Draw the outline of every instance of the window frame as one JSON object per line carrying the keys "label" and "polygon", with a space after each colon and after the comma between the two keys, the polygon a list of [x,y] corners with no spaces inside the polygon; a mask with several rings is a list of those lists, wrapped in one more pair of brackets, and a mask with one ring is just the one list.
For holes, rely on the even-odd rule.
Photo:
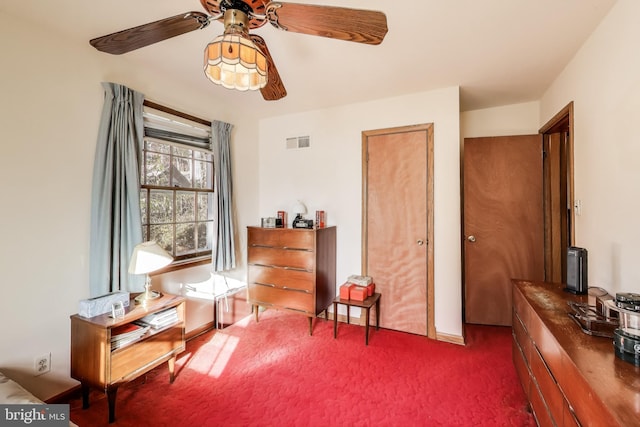
{"label": "window frame", "polygon": [[[139,190],[141,197],[143,191],[147,191],[147,215],[150,215],[149,208],[149,196],[152,190],[165,190],[174,192],[173,202],[175,210],[175,192],[186,191],[193,191],[196,195],[199,193],[215,193],[215,160],[214,155],[211,151],[195,145],[183,144],[145,136],[142,141],[144,145],[141,149],[141,163],[140,170],[141,178]],[[168,145],[171,147],[181,147],[199,151],[206,151],[211,157],[211,190],[199,188],[172,187],[170,181],[168,186],[146,185],[142,177],[146,170],[146,159],[144,155],[146,148],[146,141],[149,140]],[[211,244],[211,249],[204,251],[195,251],[201,255],[189,256],[174,256],[174,261],[166,267],[156,273],[162,273],[205,264],[210,263],[212,258],[212,252],[215,242],[212,237]],[[211,128],[211,121],[205,120],[167,107],[149,100],[145,100],[143,104],[144,109],[153,109],[177,118],[196,123]],[[149,216],[147,217],[146,232],[143,230],[144,235],[149,236],[151,224]],[[216,218],[214,212],[212,215],[212,226],[215,227]],[[174,230],[173,242],[174,246],[173,251],[175,254],[175,228]],[[175,213],[172,225],[179,224],[175,220]],[[197,224],[197,211],[195,224]]]}

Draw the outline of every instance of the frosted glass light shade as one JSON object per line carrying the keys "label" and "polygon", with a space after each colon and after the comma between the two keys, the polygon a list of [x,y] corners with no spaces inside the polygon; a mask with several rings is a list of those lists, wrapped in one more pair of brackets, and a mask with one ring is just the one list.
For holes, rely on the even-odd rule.
{"label": "frosted glass light shade", "polygon": [[215,38],[205,49],[204,68],[205,74],[209,80],[226,88],[242,91],[262,89],[267,83],[267,61],[264,55],[254,43],[241,32],[231,31]]}

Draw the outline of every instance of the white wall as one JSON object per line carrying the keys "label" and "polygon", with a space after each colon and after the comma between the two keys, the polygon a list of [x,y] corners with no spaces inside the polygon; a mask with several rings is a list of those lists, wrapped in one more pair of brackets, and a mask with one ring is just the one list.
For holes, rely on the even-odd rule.
{"label": "white wall", "polygon": [[[287,210],[292,220],[291,205],[298,199],[305,202],[311,219],[316,210],[326,210],[328,225],[337,225],[337,278],[338,286],[349,275],[361,272],[362,131],[417,124],[434,123],[434,138],[435,272],[435,325],[438,332],[462,336],[461,305],[460,236],[459,123],[459,87],[452,87],[439,90],[370,102],[266,119],[260,122],[260,148],[259,173],[260,191],[259,216],[255,218],[255,224],[259,224],[259,217],[273,216],[280,210]],[[285,150],[285,139],[293,136],[311,136],[311,149]],[[398,220],[402,222],[402,207],[398,206]]]}
{"label": "white wall", "polygon": [[640,144],[637,136],[640,110],[640,2],[633,0],[619,0],[604,20],[541,99],[541,124],[547,121],[570,101],[574,101],[575,122],[574,126],[575,198],[582,200],[582,215],[576,217],[576,244],[588,249],[589,286],[601,286],[611,292],[640,292],[640,272],[638,268],[640,231],[637,219],[640,208]]}
{"label": "white wall", "polygon": [[[86,43],[74,45],[62,37],[23,21],[0,15],[0,51],[3,57],[0,72],[0,185],[2,195],[0,225],[0,261],[2,277],[2,309],[0,315],[0,368],[41,398],[47,399],[77,384],[69,378],[70,315],[77,312],[78,301],[89,296],[88,279],[90,195],[95,144],[103,97],[101,81],[115,81],[142,92],[153,100],[197,116],[228,121],[234,124],[233,145],[236,202],[239,224],[245,224],[257,216],[257,124],[243,122],[210,99],[181,87],[179,82],[168,81],[157,73],[138,72],[129,64],[116,65],[114,58],[97,52]],[[32,375],[34,357],[51,352],[52,372],[38,377]],[[184,271],[183,276],[172,274],[164,283],[202,280],[209,272],[198,268],[195,272]]]}
{"label": "white wall", "polygon": [[463,112],[460,114],[461,134],[462,139],[476,137],[503,136],[537,134],[539,127],[540,102],[531,102]]}

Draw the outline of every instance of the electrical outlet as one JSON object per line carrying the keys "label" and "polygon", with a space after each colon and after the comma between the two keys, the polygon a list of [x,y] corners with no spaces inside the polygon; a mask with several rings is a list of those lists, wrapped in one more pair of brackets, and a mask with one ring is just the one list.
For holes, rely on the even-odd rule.
{"label": "electrical outlet", "polygon": [[37,357],[34,360],[34,375],[36,376],[41,375],[50,371],[51,367],[50,368],[51,358],[51,353],[47,353]]}

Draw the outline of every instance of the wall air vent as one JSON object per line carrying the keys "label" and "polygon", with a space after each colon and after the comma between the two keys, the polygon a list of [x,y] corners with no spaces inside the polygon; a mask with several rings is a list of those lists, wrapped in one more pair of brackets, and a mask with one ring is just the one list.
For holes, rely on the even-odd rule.
{"label": "wall air vent", "polygon": [[293,149],[310,148],[310,137],[308,136],[301,136],[297,137],[291,137],[286,139],[286,149]]}

